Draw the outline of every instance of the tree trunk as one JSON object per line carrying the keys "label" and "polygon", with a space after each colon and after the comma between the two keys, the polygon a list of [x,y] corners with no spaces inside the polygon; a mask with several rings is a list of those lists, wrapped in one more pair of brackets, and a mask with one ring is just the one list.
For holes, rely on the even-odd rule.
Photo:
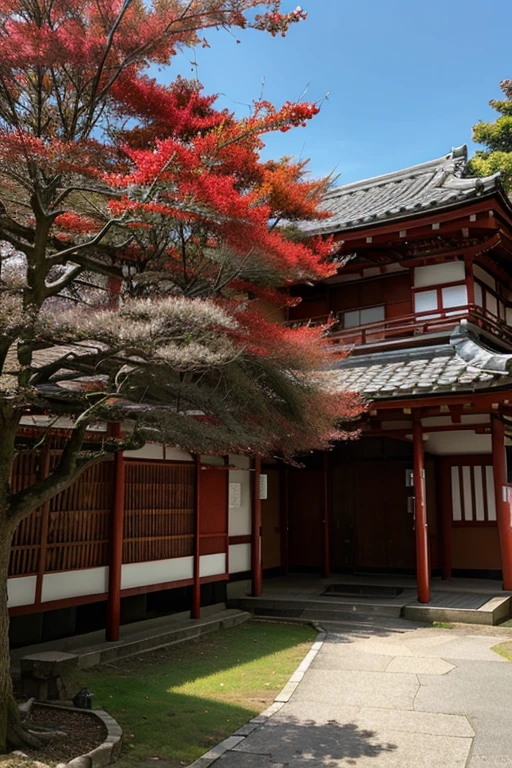
{"label": "tree trunk", "polygon": [[4,753],[10,748],[17,748],[25,746],[41,747],[41,742],[30,733],[25,730],[21,722],[19,709],[13,695],[9,642],[9,617],[7,603],[7,584],[11,543],[14,531],[12,525],[1,515],[0,520],[0,753]]}

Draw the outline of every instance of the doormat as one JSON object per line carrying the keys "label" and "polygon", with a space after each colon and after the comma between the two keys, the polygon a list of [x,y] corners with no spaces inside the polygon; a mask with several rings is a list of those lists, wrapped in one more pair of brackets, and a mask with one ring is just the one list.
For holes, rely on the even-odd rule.
{"label": "doormat", "polygon": [[322,594],[328,596],[354,596],[366,598],[395,598],[403,592],[403,588],[399,587],[375,585],[341,584],[332,584],[327,587]]}

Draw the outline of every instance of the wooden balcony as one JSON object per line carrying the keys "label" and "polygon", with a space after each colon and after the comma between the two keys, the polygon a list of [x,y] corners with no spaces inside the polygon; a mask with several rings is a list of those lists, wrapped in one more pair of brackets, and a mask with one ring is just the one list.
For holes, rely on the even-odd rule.
{"label": "wooden balcony", "polygon": [[307,320],[291,321],[289,325],[298,326],[307,324],[314,325],[326,324],[330,321],[334,321],[328,336],[334,344],[359,346],[394,339],[407,338],[446,331],[452,329],[463,320],[467,321],[494,335],[502,341],[512,345],[512,328],[499,318],[476,305],[466,305],[443,310],[429,311],[410,314],[365,325],[348,328],[341,327],[341,317],[343,313],[336,315],[315,317]]}

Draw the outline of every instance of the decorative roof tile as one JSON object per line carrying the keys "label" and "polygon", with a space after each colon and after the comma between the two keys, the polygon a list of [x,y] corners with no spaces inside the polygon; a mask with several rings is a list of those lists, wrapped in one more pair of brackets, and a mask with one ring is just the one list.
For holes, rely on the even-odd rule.
{"label": "decorative roof tile", "polygon": [[342,391],[356,391],[374,400],[418,395],[460,392],[485,391],[496,388],[512,388],[512,354],[497,353],[485,347],[469,327],[462,325],[455,330],[448,343],[411,350],[391,351],[374,354],[350,356],[334,364],[324,375],[329,384]]}
{"label": "decorative roof tile", "polygon": [[503,190],[498,174],[482,178],[465,178],[467,162],[467,147],[464,145],[437,159],[395,172],[333,188],[325,196],[319,208],[332,214],[330,218],[317,222],[302,222],[301,229],[312,234],[326,234],[402,218],[434,209],[443,209]]}

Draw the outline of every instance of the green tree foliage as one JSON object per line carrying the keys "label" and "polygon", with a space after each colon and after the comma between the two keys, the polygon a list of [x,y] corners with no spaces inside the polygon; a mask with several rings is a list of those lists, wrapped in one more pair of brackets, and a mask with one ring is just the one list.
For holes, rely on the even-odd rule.
{"label": "green tree foliage", "polygon": [[500,83],[500,87],[505,97],[504,99],[493,99],[489,102],[491,107],[499,113],[499,117],[493,122],[479,121],[473,128],[472,138],[475,143],[484,145],[485,149],[477,151],[469,164],[470,171],[473,175],[481,177],[500,172],[503,184],[508,192],[512,189],[512,80],[505,80]]}

